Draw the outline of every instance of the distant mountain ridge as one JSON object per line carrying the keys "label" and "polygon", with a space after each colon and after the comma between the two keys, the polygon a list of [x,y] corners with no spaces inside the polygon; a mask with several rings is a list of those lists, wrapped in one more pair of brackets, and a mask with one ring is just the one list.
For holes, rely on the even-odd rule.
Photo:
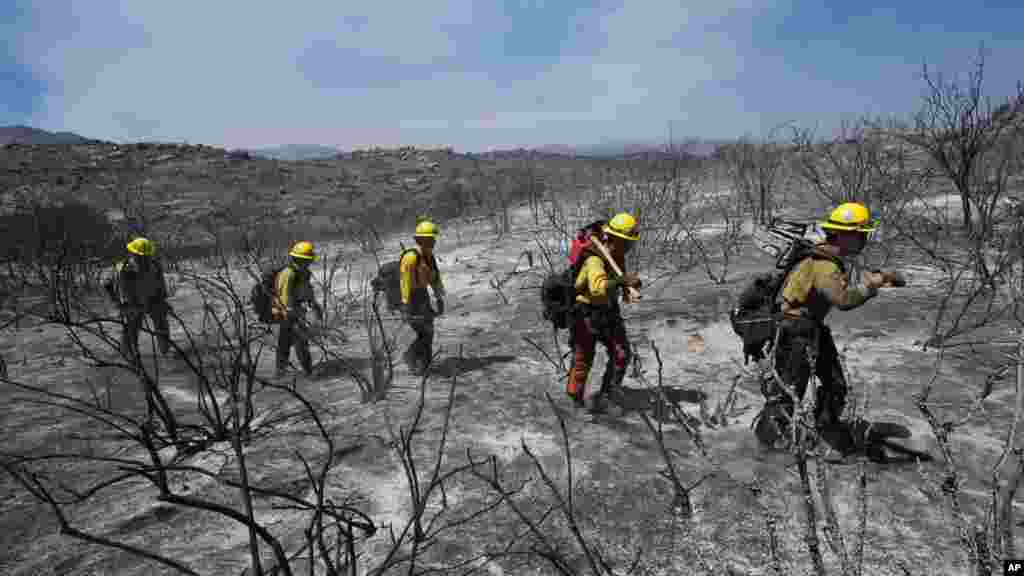
{"label": "distant mountain ridge", "polygon": [[337,148],[312,144],[290,144],[273,147],[248,150],[252,155],[275,160],[293,161],[321,159],[331,159],[337,156],[342,151]]}
{"label": "distant mountain ridge", "polygon": [[[608,141],[597,144],[574,146],[556,144],[540,146],[532,149],[542,153],[601,158],[608,158],[665,153],[669,147],[665,142],[646,142]],[[711,141],[702,141],[695,143],[675,143],[674,148],[696,156],[707,156],[712,155],[720,143]]]}
{"label": "distant mountain ridge", "polygon": [[102,141],[86,138],[71,132],[52,132],[21,125],[0,127],[0,146],[11,144],[36,145],[63,144],[81,144],[98,143]]}
{"label": "distant mountain ridge", "polygon": [[[486,152],[468,153],[471,155],[486,158],[514,157],[526,153],[538,154],[542,156],[556,156],[602,158],[615,158],[666,154],[668,146],[666,142],[612,140],[595,144],[581,145],[550,144],[525,148],[493,149]],[[106,143],[102,140],[90,139],[68,131],[52,132],[22,125],[0,126],[0,146],[11,144],[34,145],[69,144],[87,144]],[[254,157],[284,161],[295,161],[333,159],[346,152],[335,147],[313,144],[287,144],[277,146],[233,151],[240,155],[248,154]],[[710,156],[722,142],[701,141],[696,143],[675,144],[674,149],[696,156]]]}

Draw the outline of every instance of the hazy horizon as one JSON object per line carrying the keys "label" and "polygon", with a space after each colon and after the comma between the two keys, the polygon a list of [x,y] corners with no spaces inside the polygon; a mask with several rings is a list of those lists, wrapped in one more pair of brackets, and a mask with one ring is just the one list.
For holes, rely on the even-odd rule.
{"label": "hazy horizon", "polygon": [[981,43],[988,49],[987,92],[997,98],[1008,95],[1018,78],[1017,64],[1024,42],[1014,29],[1024,14],[1024,4],[1006,2],[971,8],[922,2],[880,3],[726,1],[715,3],[645,2],[559,2],[489,3],[464,0],[426,3],[379,2],[355,8],[324,0],[263,8],[235,1],[166,3],[114,1],[33,3],[17,0],[0,7],[0,25],[12,46],[0,59],[0,76],[5,95],[0,125],[19,124],[117,142],[142,141],[193,142],[228,148],[260,149],[288,145],[320,145],[346,150],[379,146],[449,147],[466,151],[553,146],[594,146],[603,141],[653,143],[692,138],[718,140],[762,134],[785,121],[829,133],[845,119],[863,114],[906,114],[915,108],[924,85],[919,76],[924,63],[946,74],[966,75]]}

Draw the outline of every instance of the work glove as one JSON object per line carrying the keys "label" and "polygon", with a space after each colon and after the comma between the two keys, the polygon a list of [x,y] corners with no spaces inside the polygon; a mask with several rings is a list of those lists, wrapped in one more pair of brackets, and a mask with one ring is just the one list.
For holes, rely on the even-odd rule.
{"label": "work glove", "polygon": [[906,287],[906,281],[901,273],[894,271],[888,271],[874,270],[873,273],[878,274],[882,276],[882,287]]}
{"label": "work glove", "polygon": [[400,311],[401,316],[404,323],[411,323],[412,319],[412,315],[410,309],[408,305],[402,305]]}
{"label": "work glove", "polygon": [[436,308],[437,308],[436,312],[438,316],[443,316],[445,312],[445,300],[442,298],[436,298]]}
{"label": "work glove", "polygon": [[885,278],[881,272],[871,271],[864,271],[862,274],[862,285],[869,290],[874,291],[884,286],[885,284]]}

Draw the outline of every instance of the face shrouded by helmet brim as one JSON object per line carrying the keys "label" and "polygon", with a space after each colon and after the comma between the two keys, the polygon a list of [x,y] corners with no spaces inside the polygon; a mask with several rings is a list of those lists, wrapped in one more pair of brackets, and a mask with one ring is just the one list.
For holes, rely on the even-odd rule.
{"label": "face shrouded by helmet brim", "polygon": [[837,207],[829,214],[828,218],[819,224],[822,229],[827,230],[870,233],[877,229],[878,221],[871,221],[870,212],[866,206],[856,202],[845,202]]}

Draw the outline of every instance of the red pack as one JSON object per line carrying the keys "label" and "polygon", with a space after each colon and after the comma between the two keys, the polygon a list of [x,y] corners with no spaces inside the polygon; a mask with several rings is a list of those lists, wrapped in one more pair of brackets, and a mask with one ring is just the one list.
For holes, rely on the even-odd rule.
{"label": "red pack", "polygon": [[592,245],[591,236],[596,235],[600,238],[603,233],[603,226],[606,222],[601,220],[593,223],[578,230],[576,235],[571,244],[568,258],[570,266],[576,266],[580,258]]}

